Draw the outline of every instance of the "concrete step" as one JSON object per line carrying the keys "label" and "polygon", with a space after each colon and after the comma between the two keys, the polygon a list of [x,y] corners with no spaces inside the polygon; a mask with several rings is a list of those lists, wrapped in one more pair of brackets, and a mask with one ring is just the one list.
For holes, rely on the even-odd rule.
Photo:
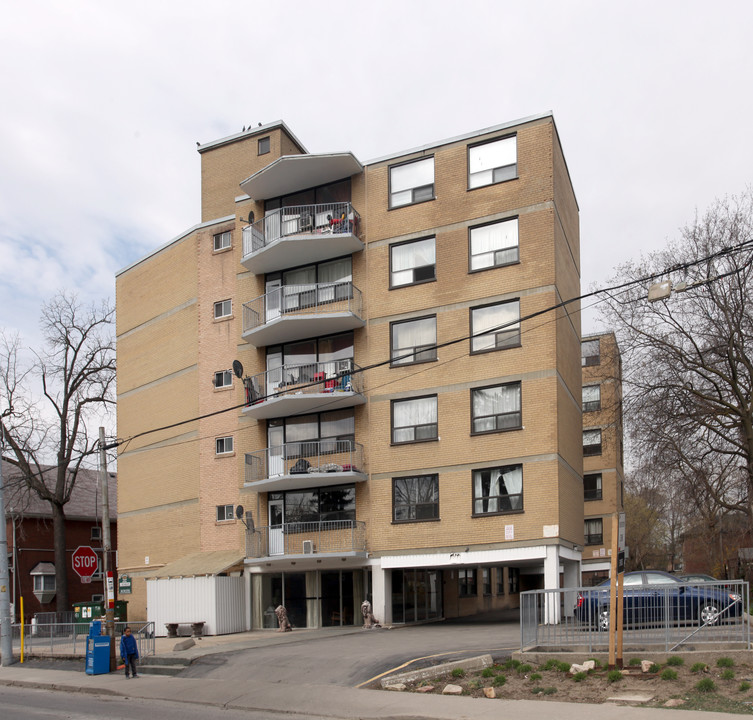
{"label": "concrete step", "polygon": [[190,658],[170,656],[148,656],[138,663],[138,672],[147,675],[161,675],[174,676],[179,674],[184,669],[190,665],[192,661]]}
{"label": "concrete step", "polygon": [[171,655],[150,655],[143,658],[142,662],[151,665],[172,665],[187,666],[192,663],[192,659],[188,657],[183,657]]}
{"label": "concrete step", "polygon": [[185,668],[185,666],[179,665],[162,665],[140,664],[138,666],[138,673],[145,675],[161,675],[174,676],[180,674]]}

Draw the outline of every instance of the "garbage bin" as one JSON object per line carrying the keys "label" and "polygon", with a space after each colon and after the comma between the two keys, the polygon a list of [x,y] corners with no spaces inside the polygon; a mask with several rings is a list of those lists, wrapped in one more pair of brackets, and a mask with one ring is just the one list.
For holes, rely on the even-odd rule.
{"label": "garbage bin", "polygon": [[107,635],[101,635],[101,621],[93,621],[90,625],[87,641],[87,646],[85,672],[90,675],[97,674],[104,674],[110,672],[111,637]]}

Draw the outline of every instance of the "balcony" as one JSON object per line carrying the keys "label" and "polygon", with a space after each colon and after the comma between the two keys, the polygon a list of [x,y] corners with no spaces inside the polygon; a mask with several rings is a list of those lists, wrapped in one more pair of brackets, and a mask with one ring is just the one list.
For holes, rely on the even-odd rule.
{"label": "balcony", "polygon": [[364,557],[366,552],[366,535],[364,522],[349,520],[286,523],[278,526],[259,527],[246,535],[246,557],[251,558],[272,558],[280,556],[298,556],[305,557],[311,555],[333,555],[339,557],[358,554]]}
{"label": "balcony", "polygon": [[363,250],[365,244],[359,239],[360,217],[349,202],[287,207],[271,212],[261,219],[243,229],[243,256],[241,261],[244,267],[255,274],[261,274],[338,257]]}
{"label": "balcony", "polygon": [[364,457],[363,446],[351,440],[318,440],[288,443],[245,454],[245,486],[258,491],[275,491],[304,489],[313,487],[339,485],[365,481],[368,477],[364,467]]}
{"label": "balcony", "polygon": [[324,409],[329,411],[360,405],[366,402],[363,392],[363,377],[359,367],[353,364],[351,360],[347,359],[294,366],[287,365],[244,379],[247,406],[243,409],[244,414],[255,419],[262,419],[314,412]]}
{"label": "balcony", "polygon": [[349,281],[298,285],[283,285],[243,305],[243,339],[253,345],[259,347],[356,329],[364,326],[362,292]]}

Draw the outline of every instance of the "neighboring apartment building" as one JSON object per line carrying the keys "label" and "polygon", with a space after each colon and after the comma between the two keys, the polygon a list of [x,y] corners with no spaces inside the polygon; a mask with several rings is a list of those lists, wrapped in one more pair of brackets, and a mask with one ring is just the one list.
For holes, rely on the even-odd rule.
{"label": "neighboring apartment building", "polygon": [[[5,494],[4,502],[6,513],[5,526],[7,534],[10,572],[10,597],[14,610],[14,623],[20,619],[20,597],[24,598],[24,615],[27,622],[38,612],[71,612],[75,603],[101,601],[103,596],[102,559],[102,498],[98,472],[85,469],[80,470],[70,499],[64,508],[66,519],[66,548],[69,607],[58,607],[54,557],[54,542],[52,512],[50,505],[29,489],[20,478],[14,466],[4,460],[2,469]],[[99,556],[100,566],[91,583],[83,583],[72,567],[72,553],[80,546],[91,546]],[[108,482],[112,555],[110,561],[113,565],[117,547],[117,501],[116,474],[108,473]],[[52,472],[44,478],[46,483],[54,483],[56,475]]]}
{"label": "neighboring apartment building", "polygon": [[609,577],[613,544],[613,516],[623,511],[623,491],[624,487],[621,364],[619,348],[613,333],[583,336],[581,347],[583,431],[584,515],[584,546],[582,568],[584,586],[596,584]]}
{"label": "neighboring apartment building", "polygon": [[284,604],[296,627],[360,623],[360,603],[368,597],[379,620],[398,624],[518,606],[520,590],[579,585],[584,516],[579,303],[546,311],[580,294],[579,211],[553,117],[547,114],[489,128],[363,163],[348,151],[311,156],[281,120],[202,145],[202,222],[117,275],[118,436],[129,440],[119,454],[121,546],[118,571],[133,578],[130,614],[160,618],[165,596],[155,591],[147,611],[147,587],[158,588],[158,579],[241,576],[243,627],[272,627],[276,605]]}

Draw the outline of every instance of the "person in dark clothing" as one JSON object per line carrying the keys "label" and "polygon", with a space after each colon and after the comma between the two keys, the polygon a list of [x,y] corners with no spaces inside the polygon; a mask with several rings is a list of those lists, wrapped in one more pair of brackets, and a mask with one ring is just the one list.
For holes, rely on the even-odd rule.
{"label": "person in dark clothing", "polygon": [[126,627],[120,641],[120,654],[125,665],[125,676],[129,679],[131,671],[134,678],[139,677],[136,668],[136,662],[139,657],[138,648],[136,638],[132,636],[131,629]]}

